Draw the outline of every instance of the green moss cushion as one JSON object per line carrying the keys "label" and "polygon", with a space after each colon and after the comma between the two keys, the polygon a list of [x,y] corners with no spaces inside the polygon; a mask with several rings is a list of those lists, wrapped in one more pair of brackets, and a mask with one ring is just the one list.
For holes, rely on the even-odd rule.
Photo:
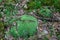
{"label": "green moss cushion", "polygon": [[13,26],[10,30],[10,34],[15,37],[28,37],[28,34],[30,36],[34,35],[37,31],[37,29],[38,23],[36,18],[32,16],[28,15],[22,15],[20,19],[21,20],[16,21],[17,25],[17,27]]}

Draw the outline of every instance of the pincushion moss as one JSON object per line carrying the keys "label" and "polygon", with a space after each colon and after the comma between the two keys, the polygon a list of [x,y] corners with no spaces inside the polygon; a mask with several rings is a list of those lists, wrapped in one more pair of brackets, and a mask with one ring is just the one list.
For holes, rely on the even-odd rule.
{"label": "pincushion moss", "polygon": [[25,37],[23,38],[34,35],[37,31],[37,29],[38,23],[36,18],[32,16],[28,15],[22,15],[20,19],[17,21],[16,22],[17,26],[15,27],[16,26],[12,26],[9,32],[13,37]]}

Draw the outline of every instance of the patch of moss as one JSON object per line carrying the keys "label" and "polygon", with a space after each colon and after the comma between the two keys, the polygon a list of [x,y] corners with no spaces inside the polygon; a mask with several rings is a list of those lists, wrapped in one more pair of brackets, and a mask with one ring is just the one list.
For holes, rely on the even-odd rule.
{"label": "patch of moss", "polygon": [[29,1],[27,4],[27,7],[30,9],[37,9],[41,7],[41,2],[38,0],[31,0],[33,1]]}
{"label": "patch of moss", "polygon": [[51,18],[52,16],[52,11],[46,7],[45,8],[41,8],[38,12],[38,14],[45,18]]}
{"label": "patch of moss", "polygon": [[28,15],[22,15],[20,19],[21,20],[16,21],[17,25],[18,26],[12,26],[9,32],[10,32],[10,34],[14,37],[21,37],[25,38],[29,36],[36,35],[34,34],[38,31],[37,30],[38,23],[36,18],[32,16]]}
{"label": "patch of moss", "polygon": [[60,0],[55,0],[52,2],[54,2],[54,6],[60,13]]}

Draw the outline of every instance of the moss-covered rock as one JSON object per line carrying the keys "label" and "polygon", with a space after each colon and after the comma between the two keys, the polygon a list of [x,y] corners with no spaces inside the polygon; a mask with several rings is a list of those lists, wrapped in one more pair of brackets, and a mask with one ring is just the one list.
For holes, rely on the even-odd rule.
{"label": "moss-covered rock", "polygon": [[29,36],[36,35],[34,34],[38,31],[37,30],[38,23],[36,18],[32,16],[28,15],[22,15],[20,19],[21,20],[16,21],[17,26],[12,26],[9,32],[13,37],[24,37],[24,38]]}

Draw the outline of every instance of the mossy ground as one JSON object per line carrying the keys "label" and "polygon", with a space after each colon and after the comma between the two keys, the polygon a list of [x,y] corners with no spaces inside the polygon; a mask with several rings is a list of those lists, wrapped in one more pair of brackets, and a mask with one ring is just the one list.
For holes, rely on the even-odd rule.
{"label": "mossy ground", "polygon": [[[28,38],[28,40],[40,40],[41,38],[42,40],[49,40],[50,39],[50,40],[53,40],[54,39],[54,40],[56,39],[56,40],[60,40],[60,0],[28,0],[26,1],[26,0],[21,0],[21,1],[20,0],[0,0],[0,30],[1,31],[0,34],[1,36],[0,36],[0,40],[4,40],[4,37],[6,40],[10,40],[11,39],[12,40],[13,37],[12,36],[8,36],[8,37],[5,36],[6,35],[5,32],[8,32],[11,27],[11,26],[17,26],[15,22],[13,22],[13,21],[19,20],[20,16],[24,15],[24,14],[32,15],[32,16],[36,17],[37,20],[38,20],[38,23],[39,23],[38,28],[37,28],[38,31],[37,31],[37,34],[32,37]],[[17,39],[17,40],[20,40],[20,38]],[[45,9],[47,7],[47,9]],[[17,19],[15,20],[15,19]],[[9,35],[7,34],[7,35]],[[14,18],[14,19],[13,19]],[[31,18],[30,18],[31,19]],[[11,20],[12,20],[12,21]],[[12,23],[13,22],[13,23]],[[29,24],[29,23],[28,23]],[[33,30],[33,29],[32,29]],[[53,32],[53,33],[52,33]],[[37,36],[38,36],[38,37]]]}

